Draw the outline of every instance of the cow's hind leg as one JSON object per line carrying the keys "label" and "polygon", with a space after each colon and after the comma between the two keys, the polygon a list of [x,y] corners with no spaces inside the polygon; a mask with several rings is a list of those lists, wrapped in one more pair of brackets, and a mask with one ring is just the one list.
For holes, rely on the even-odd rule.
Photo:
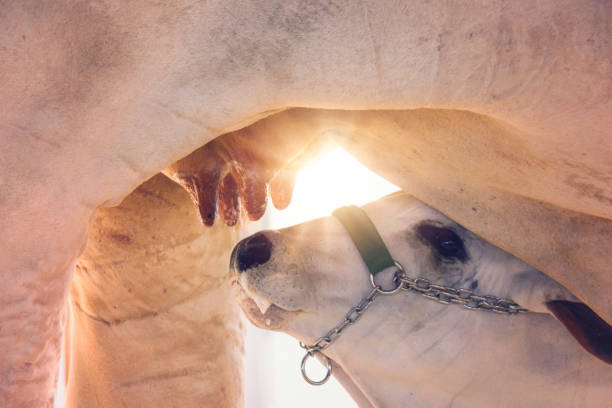
{"label": "cow's hind leg", "polygon": [[213,228],[202,227],[187,193],[164,176],[158,175],[138,188],[117,207],[99,209],[90,231],[87,249],[78,262],[71,293],[71,340],[68,348],[69,358],[67,406],[108,407],[122,406],[139,407],[237,407],[242,406],[242,330],[237,309],[229,295],[229,288],[226,277],[228,253],[237,237],[237,231],[219,223]]}

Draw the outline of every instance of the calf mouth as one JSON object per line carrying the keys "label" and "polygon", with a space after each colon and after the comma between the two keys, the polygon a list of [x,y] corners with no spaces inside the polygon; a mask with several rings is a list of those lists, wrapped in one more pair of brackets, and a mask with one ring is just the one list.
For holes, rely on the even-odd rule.
{"label": "calf mouth", "polygon": [[232,294],[237,301],[247,319],[255,326],[262,329],[280,331],[287,327],[288,322],[294,318],[299,312],[286,310],[270,301],[257,294],[253,287],[245,288],[239,276],[248,272],[239,272],[236,267],[237,250],[235,246],[231,256],[230,265],[230,282]]}

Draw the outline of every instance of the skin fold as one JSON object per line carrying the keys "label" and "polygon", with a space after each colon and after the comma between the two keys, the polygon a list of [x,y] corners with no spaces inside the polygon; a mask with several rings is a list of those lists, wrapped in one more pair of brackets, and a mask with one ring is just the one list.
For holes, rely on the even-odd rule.
{"label": "skin fold", "polygon": [[[381,199],[364,207],[395,260],[401,263],[410,278],[423,277],[434,283],[455,288],[470,288],[477,294],[510,298],[531,312],[513,316],[470,310],[454,305],[441,305],[412,292],[377,297],[358,322],[348,328],[324,351],[340,369],[340,379],[362,407],[442,407],[537,406],[588,407],[604,406],[610,399],[611,366],[585,351],[560,322],[549,313],[545,303],[553,300],[578,301],[568,290],[536,269],[485,241],[409,195],[402,193]],[[240,267],[236,260],[246,259],[242,253],[248,246],[248,238],[234,250],[231,274],[235,296],[250,321],[261,328],[283,331],[310,345],[342,320],[347,311],[368,294],[371,288],[367,268],[342,224],[334,217],[327,217],[281,230],[261,232],[270,242],[271,251],[267,261]],[[447,255],[441,251],[435,234],[427,235],[428,228],[442,228],[453,232],[457,238],[452,238],[460,250]],[[393,270],[387,270],[375,279],[387,284]]]}
{"label": "skin fold", "polygon": [[208,229],[201,224],[186,192],[163,175],[157,175],[138,188],[118,206],[98,210],[89,232],[88,245],[77,263],[70,298],[70,335],[67,342],[67,407],[165,407],[179,405],[185,407],[243,407],[242,383],[243,331],[238,309],[230,297],[226,269],[228,252],[237,239],[238,230],[219,225]]}
{"label": "skin fold", "polygon": [[[363,139],[377,157],[359,157],[367,164],[407,190],[493,242],[550,274],[592,305],[603,318],[610,322],[609,276],[596,267],[604,263],[609,225],[588,217],[609,219],[609,176],[610,91],[609,5],[605,2],[561,1],[468,4],[381,2],[152,2],[141,0],[125,5],[111,1],[51,2],[6,1],[2,4],[0,46],[0,112],[0,273],[6,284],[0,288],[0,350],[11,350],[0,358],[0,405],[26,407],[52,406],[68,295],[76,261],[85,249],[89,227],[99,206],[117,205],[141,183],[215,138],[292,107],[333,110],[450,110],[470,113],[495,124],[480,127],[494,139],[479,142],[485,153],[499,152],[500,128],[508,127],[545,151],[561,159],[561,164],[538,160],[512,165],[510,175],[493,187],[486,175],[505,156],[485,155],[487,166],[460,173],[464,163],[475,164],[474,155],[458,155],[468,134],[463,119],[450,120],[447,127],[454,131],[440,150],[427,155],[449,165],[438,172],[436,163],[422,178],[413,177],[420,148],[410,157],[411,143],[369,132],[357,132],[365,123],[338,113],[338,120],[361,122],[342,138],[351,151],[359,156],[358,142]],[[264,181],[277,175],[279,168],[289,170],[286,183],[291,185],[291,158],[304,150],[321,127],[317,118],[303,123],[314,130],[306,140],[287,130],[282,139],[299,141],[283,163],[275,163],[272,169],[243,165],[222,187],[225,219],[235,220],[235,190],[244,191],[248,208],[259,215]],[[507,213],[509,233],[500,236],[498,225],[490,222]],[[577,244],[597,249],[596,255],[581,259]],[[543,185],[531,182],[550,169]],[[558,169],[564,170],[561,187],[555,179]],[[413,117],[416,135],[424,121]],[[435,135],[434,128],[426,126],[423,135]],[[254,189],[241,181],[255,178]],[[513,195],[523,182],[527,191]],[[244,177],[252,170],[263,177]],[[269,143],[265,149],[273,151],[277,144]],[[228,156],[222,156],[224,173]]]}

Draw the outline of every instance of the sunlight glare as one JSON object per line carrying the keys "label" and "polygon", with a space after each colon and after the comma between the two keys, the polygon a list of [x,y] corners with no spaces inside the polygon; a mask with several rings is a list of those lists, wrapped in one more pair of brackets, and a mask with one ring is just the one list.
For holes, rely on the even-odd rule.
{"label": "sunlight glare", "polygon": [[322,155],[298,173],[293,197],[290,206],[285,210],[280,211],[269,208],[266,228],[278,229],[317,218],[329,216],[333,210],[343,205],[353,204],[362,205],[398,190],[399,188],[368,169],[343,149],[338,147]]}

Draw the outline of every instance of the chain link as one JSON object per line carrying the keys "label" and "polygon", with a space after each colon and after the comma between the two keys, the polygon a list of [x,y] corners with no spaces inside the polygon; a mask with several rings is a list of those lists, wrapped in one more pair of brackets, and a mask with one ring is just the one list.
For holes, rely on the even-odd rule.
{"label": "chain link", "polygon": [[424,278],[419,278],[413,279],[408,277],[403,273],[399,276],[402,283],[402,290],[416,292],[429,299],[431,299],[443,304],[459,304],[469,309],[476,310],[490,311],[501,314],[515,314],[528,312],[528,310],[523,308],[510,299],[501,298],[489,295],[484,296],[480,296],[467,289],[456,289],[434,284]]}
{"label": "chain link", "polygon": [[[325,383],[331,374],[330,360],[322,351],[329,347],[342,333],[347,327],[356,323],[379,294],[393,294],[398,289],[415,292],[427,298],[443,304],[458,304],[472,310],[481,310],[510,315],[529,312],[510,299],[488,295],[482,296],[476,294],[470,290],[461,288],[457,289],[435,284],[424,278],[409,279],[400,263],[396,263],[397,269],[393,281],[397,288],[386,292],[372,280],[373,287],[367,296],[349,310],[342,321],[323,336],[310,345],[299,342],[300,347],[307,351],[302,361],[301,369],[304,379],[312,385],[321,385]],[[308,357],[312,357],[318,352],[326,359],[328,370],[326,376],[320,381],[312,381],[305,372],[305,362]]]}
{"label": "chain link", "polygon": [[318,339],[311,345],[307,345],[302,342],[299,343],[301,348],[305,349],[309,353],[323,350],[327,348],[333,341],[339,337],[345,328],[356,323],[374,300],[378,294],[381,286],[375,286],[366,297],[365,297],[356,305],[351,308],[345,316],[343,321],[330,330],[323,336]]}

